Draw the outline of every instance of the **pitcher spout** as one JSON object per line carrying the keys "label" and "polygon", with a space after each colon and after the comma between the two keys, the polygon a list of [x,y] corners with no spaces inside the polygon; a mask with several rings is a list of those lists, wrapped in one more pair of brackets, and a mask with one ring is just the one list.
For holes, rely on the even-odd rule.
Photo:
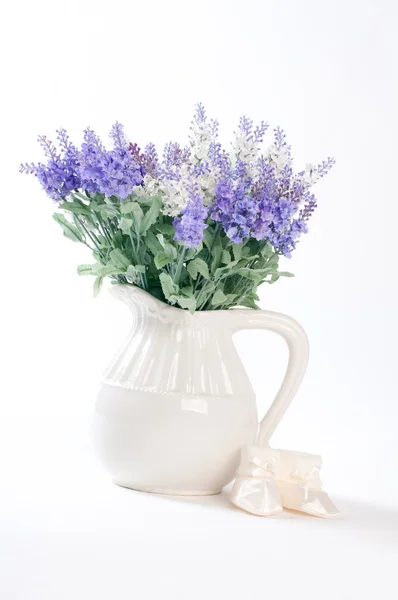
{"label": "pitcher spout", "polygon": [[108,290],[112,297],[119,300],[123,302],[134,312],[137,304],[141,304],[144,300],[143,296],[145,296],[147,302],[148,302],[150,295],[143,290],[133,285],[125,284],[126,285],[116,284],[118,285],[113,285]]}

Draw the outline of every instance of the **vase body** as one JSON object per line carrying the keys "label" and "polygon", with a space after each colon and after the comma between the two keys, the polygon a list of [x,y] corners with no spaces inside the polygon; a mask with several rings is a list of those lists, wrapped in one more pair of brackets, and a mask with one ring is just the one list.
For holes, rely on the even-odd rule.
{"label": "vase body", "polygon": [[133,324],[129,335],[104,373],[95,407],[94,438],[99,458],[115,483],[126,487],[149,492],[185,495],[201,495],[217,493],[234,478],[242,446],[255,443],[259,431],[255,396],[231,336],[238,330],[257,325],[250,322],[250,317],[266,311],[239,310],[190,312],[164,304],[140,289],[129,285],[119,285],[111,289],[113,295],[125,301],[131,309]]}

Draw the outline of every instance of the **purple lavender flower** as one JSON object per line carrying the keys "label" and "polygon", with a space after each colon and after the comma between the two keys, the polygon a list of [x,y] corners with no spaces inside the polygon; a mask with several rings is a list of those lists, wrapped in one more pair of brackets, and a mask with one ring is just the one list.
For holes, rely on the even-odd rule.
{"label": "purple lavender flower", "polygon": [[141,148],[139,147],[137,143],[130,143],[128,147],[128,149],[130,153],[133,157],[135,161],[142,165],[144,161],[145,157],[145,155],[141,152]]}
{"label": "purple lavender flower", "polygon": [[335,163],[335,159],[331,157],[327,157],[329,158],[325,161],[322,161],[317,167],[317,171],[320,178],[324,177],[330,170]]}
{"label": "purple lavender flower", "polygon": [[174,237],[175,241],[181,241],[186,248],[197,247],[204,237],[204,231],[207,227],[205,220],[208,214],[208,210],[203,205],[201,197],[198,193],[197,189],[193,184],[190,191],[190,198],[185,208],[183,209],[181,217],[177,217],[173,220],[173,224],[176,230]]}
{"label": "purple lavender flower", "polygon": [[181,168],[184,163],[186,163],[189,157],[189,153],[185,148],[181,148],[178,143],[169,142],[165,146],[163,153],[163,159],[159,170],[162,177],[169,180],[179,180],[181,175]]}
{"label": "purple lavender flower", "polygon": [[304,196],[304,205],[300,212],[300,218],[301,218],[306,221],[308,220],[314,211],[317,206],[317,202],[315,196],[309,192],[307,191],[305,195]]}
{"label": "purple lavender flower", "polygon": [[272,200],[265,195],[256,198],[257,204],[257,216],[252,229],[252,235],[255,239],[260,240],[266,239],[269,233],[269,229],[274,217],[273,206]]}
{"label": "purple lavender flower", "polygon": [[143,165],[145,172],[148,173],[154,177],[156,177],[158,173],[159,164],[159,160],[157,151],[155,145],[152,143],[148,143],[145,148],[144,152]]}
{"label": "purple lavender flower", "polygon": [[228,181],[224,182],[218,183],[216,190],[216,196],[214,204],[212,208],[211,217],[214,220],[220,222],[225,221],[227,215],[231,212],[231,208],[233,204],[234,200],[234,192],[233,188],[232,181]]}
{"label": "purple lavender flower", "polygon": [[191,170],[191,175],[192,177],[192,173],[194,177],[199,177],[206,174],[211,172],[211,168],[208,162],[206,161],[202,161],[194,164],[193,168]]}
{"label": "purple lavender flower", "polygon": [[[295,247],[300,235],[307,231],[306,221],[308,217],[304,210],[295,218],[298,211],[298,203],[287,198],[279,198],[276,185],[272,182],[272,177],[266,181],[270,185],[257,185],[248,190],[245,180],[238,178],[235,183],[231,180],[219,183],[216,192],[216,198],[211,211],[211,217],[216,221],[220,222],[228,237],[235,243],[241,243],[246,239],[252,237],[258,240],[268,239],[274,246],[276,250],[288,256]],[[239,168],[238,172],[242,175],[243,171]]]}
{"label": "purple lavender flower", "polygon": [[[166,215],[180,214],[173,220],[176,228],[175,238],[188,247],[197,246],[202,238],[208,215],[221,225],[227,236],[236,243],[241,243],[250,238],[269,241],[279,253],[289,256],[296,246],[301,235],[307,232],[307,223],[317,205],[315,196],[310,192],[311,186],[320,178],[326,175],[335,162],[332,157],[315,166],[308,166],[301,173],[293,174],[290,146],[287,144],[285,132],[279,127],[273,131],[274,142],[265,155],[259,156],[259,146],[269,125],[263,121],[255,127],[252,120],[243,116],[239,122],[239,129],[232,153],[227,153],[219,141],[217,120],[208,119],[203,105],[199,103],[196,107],[188,147],[171,142],[167,144],[160,160],[154,144],[148,144],[142,152],[138,145],[127,143],[122,124],[116,122],[111,129],[112,149],[108,151],[94,132],[86,129],[82,146],[79,150],[71,143],[65,129],[57,131],[59,150],[43,135],[39,139],[47,160],[46,164],[22,164],[19,171],[35,175],[51,198],[61,201],[75,190],[81,189],[89,193],[99,192],[107,196],[115,196],[122,200],[128,197],[136,186],[144,185],[143,176],[148,174],[157,179],[156,187],[163,195],[163,210]],[[202,194],[211,207],[204,208]]]}
{"label": "purple lavender flower", "polygon": [[195,106],[195,112],[194,119],[198,124],[202,123],[202,124],[206,122],[207,121],[206,112],[203,104],[198,102]]}
{"label": "purple lavender flower", "polygon": [[143,170],[139,163],[129,150],[123,134],[122,126],[117,123],[112,127],[111,135],[115,145],[114,149],[110,151],[105,150],[97,136],[90,130],[85,130],[85,138],[82,148],[80,170],[84,188],[90,192],[99,192],[108,197],[113,195],[122,200],[126,199],[132,192],[134,187],[142,184],[143,178]]}
{"label": "purple lavender flower", "polygon": [[143,182],[143,177],[140,165],[136,162],[127,150],[119,148],[115,148],[114,150],[103,155],[100,162],[101,172],[101,176],[95,181],[98,185],[100,192],[109,197],[113,195],[122,200],[126,199],[132,192],[134,187],[139,185]]}
{"label": "purple lavender flower", "polygon": [[39,181],[49,197],[56,201],[62,200],[80,187],[81,183],[79,172],[79,158],[77,150],[69,141],[69,137],[64,129],[57,130],[57,136],[62,150],[62,154],[58,154],[56,149],[52,142],[47,139],[46,136],[39,136],[39,142],[43,149],[45,154],[48,159],[47,164],[38,163],[40,164],[21,165],[20,172],[24,172],[30,174],[34,174]]}
{"label": "purple lavender flower", "polygon": [[253,139],[253,120],[250,119],[244,116],[241,116],[239,122],[239,131],[249,139]]}
{"label": "purple lavender flower", "polygon": [[169,142],[165,146],[163,154],[163,160],[165,168],[177,167],[181,166],[181,149],[178,143]]}
{"label": "purple lavender flower", "polygon": [[253,228],[257,217],[257,204],[255,200],[247,195],[235,200],[233,210],[230,215],[229,224],[226,230],[227,236],[235,243],[242,243],[244,239],[250,237]]}
{"label": "purple lavender flower", "polygon": [[123,124],[122,126],[119,122],[115,122],[111,129],[109,136],[113,141],[115,149],[122,149],[126,150],[128,148],[128,144],[125,138]]}
{"label": "purple lavender flower", "polygon": [[268,124],[263,121],[257,126],[253,129],[253,120],[250,119],[244,116],[242,116],[239,121],[239,129],[240,133],[246,137],[250,141],[257,143],[262,143],[265,133],[268,128]]}
{"label": "purple lavender flower", "polygon": [[293,216],[297,210],[297,204],[290,200],[286,198],[282,198],[275,203],[273,223],[275,229],[280,231],[286,229],[286,223],[290,223]]}
{"label": "purple lavender flower", "polygon": [[99,137],[91,130],[88,127],[84,132],[84,139],[81,150],[81,156],[80,173],[82,180],[82,186],[87,192],[92,193],[100,192],[100,188],[98,181],[102,175],[101,158],[105,153],[106,151]]}
{"label": "purple lavender flower", "polygon": [[288,258],[291,258],[292,251],[296,248],[297,242],[302,233],[308,233],[308,225],[304,219],[299,217],[288,224],[285,230],[281,231],[270,231],[268,237],[269,240],[276,250],[280,252]]}
{"label": "purple lavender flower", "polygon": [[261,121],[260,125],[256,126],[253,133],[253,141],[256,143],[262,143],[266,131],[267,131],[268,127],[268,123]]}
{"label": "purple lavender flower", "polygon": [[57,201],[64,199],[73,191],[78,189],[80,181],[75,169],[66,161],[61,160],[55,161],[49,161],[46,165],[38,164],[35,174],[44,189],[49,197]]}
{"label": "purple lavender flower", "polygon": [[216,197],[215,202],[212,208],[211,217],[216,221],[220,222],[228,237],[235,243],[242,243],[243,239],[250,237],[252,231],[256,226],[258,219],[259,204],[253,197],[246,195],[245,185],[240,183],[234,189],[232,181],[218,183],[216,191]]}
{"label": "purple lavender flower", "polygon": [[282,129],[283,128],[277,127],[274,130],[274,140],[275,146],[277,150],[281,150],[283,148],[290,157],[291,148],[287,143],[286,139],[286,135]]}
{"label": "purple lavender flower", "polygon": [[219,171],[221,177],[228,177],[229,167],[228,155],[222,147],[220,143],[216,141],[211,141],[209,145],[209,156],[210,162],[212,167]]}
{"label": "purple lavender flower", "polygon": [[228,156],[227,152],[223,149],[221,144],[218,140],[218,136],[219,122],[214,119],[210,121],[209,125],[209,129],[211,136],[212,140],[210,141],[208,154],[211,165],[214,169],[219,172],[220,176],[227,177],[229,170],[229,163]]}

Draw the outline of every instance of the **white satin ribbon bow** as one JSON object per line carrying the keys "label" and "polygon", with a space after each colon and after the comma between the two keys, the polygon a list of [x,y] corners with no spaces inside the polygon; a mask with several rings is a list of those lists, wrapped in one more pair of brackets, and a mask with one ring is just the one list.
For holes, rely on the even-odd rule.
{"label": "white satin ribbon bow", "polygon": [[277,450],[252,446],[248,446],[242,449],[240,464],[230,498],[232,503],[240,508],[255,515],[264,516],[274,515],[281,511],[283,507],[325,518],[337,516],[339,512],[328,496],[323,490],[319,475],[321,464],[321,456],[298,452]]}

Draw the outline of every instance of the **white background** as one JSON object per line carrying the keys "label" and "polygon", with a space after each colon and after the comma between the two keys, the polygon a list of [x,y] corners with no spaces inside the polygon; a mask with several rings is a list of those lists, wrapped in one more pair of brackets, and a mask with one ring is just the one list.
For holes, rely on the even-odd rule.
{"label": "white background", "polygon": [[[2,381],[0,412],[0,597],[4,600],[78,600],[127,597],[188,599],[221,597],[335,599],[397,597],[393,558],[398,548],[398,530],[396,342],[397,336],[396,232],[397,228],[397,4],[392,0],[337,1],[285,0],[128,2],[23,0],[1,8],[1,109]],[[18,162],[42,159],[35,141],[38,133],[52,134],[62,124],[77,141],[88,124],[105,136],[114,120],[123,121],[131,138],[143,146],[149,139],[160,145],[171,139],[185,141],[194,103],[203,101],[210,115],[220,118],[222,139],[227,140],[241,114],[285,127],[298,167],[334,155],[338,164],[318,188],[319,207],[309,233],[285,267],[297,276],[260,289],[262,307],[290,314],[302,323],[311,341],[310,366],[302,388],[273,439],[276,446],[323,454],[323,484],[342,509],[344,517],[331,523],[290,514],[280,519],[256,519],[231,508],[225,494],[201,501],[148,496],[114,487],[99,467],[91,449],[89,430],[98,377],[129,326],[127,311],[104,294],[94,302],[89,279],[75,276],[76,265],[88,259],[83,248],[64,239],[51,217],[53,206],[33,179],[17,174]],[[238,343],[259,398],[260,412],[264,413],[281,380],[287,354],[281,339],[253,331],[239,334]]]}

